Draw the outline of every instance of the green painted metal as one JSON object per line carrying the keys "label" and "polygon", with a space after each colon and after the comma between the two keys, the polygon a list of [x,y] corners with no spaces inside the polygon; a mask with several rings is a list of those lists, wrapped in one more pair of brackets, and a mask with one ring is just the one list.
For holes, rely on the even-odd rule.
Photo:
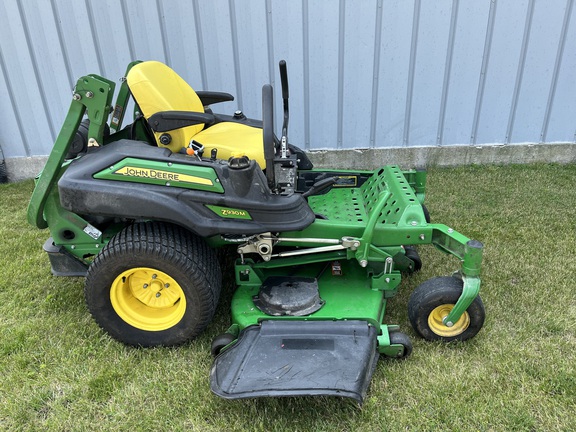
{"label": "green painted metal", "polygon": [[57,188],[53,188],[48,197],[45,207],[45,216],[49,226],[50,232],[55,244],[62,246],[69,252],[80,259],[84,259],[85,255],[96,255],[105,243],[103,239],[102,232],[91,226],[89,223],[79,216],[62,208],[60,204]]}
{"label": "green painted metal", "polygon": [[399,327],[395,325],[381,325],[381,334],[377,338],[378,344],[377,348],[380,354],[393,358],[397,357],[402,354],[404,350],[404,346],[400,344],[391,344],[389,332],[399,330]]}
{"label": "green painted metal", "polygon": [[104,125],[105,125],[115,87],[115,83],[96,75],[87,75],[78,80],[74,89],[74,96],[67,115],[44,169],[38,178],[27,210],[27,219],[30,224],[42,229],[49,227],[43,213],[50,191],[56,183],[60,175],[65,156],[75,135],[82,118],[86,111],[90,122],[88,137],[94,139],[99,143],[103,142]]}
{"label": "green painted metal", "polygon": [[[421,172],[413,171],[405,172],[396,166],[387,166],[372,173],[371,177],[359,188],[348,188],[334,189],[327,194],[309,197],[309,204],[315,213],[325,216],[328,220],[319,220],[304,230],[297,233],[288,233],[282,237],[304,238],[309,237],[339,238],[348,236],[364,240],[356,255],[361,261],[369,258],[370,246],[383,247],[387,246],[429,244],[432,238],[432,231],[427,225],[421,204],[424,194],[426,178]],[[414,192],[412,184],[417,188],[419,196]],[[410,180],[405,177],[405,173],[409,176]],[[372,257],[377,260],[377,255]]]}
{"label": "green painted metal", "polygon": [[444,324],[451,323],[456,323],[478,295],[480,290],[480,277],[469,277],[463,274],[463,291],[454,307],[450,312],[443,320]]}
{"label": "green painted metal", "polygon": [[225,192],[214,169],[210,167],[174,163],[135,158],[130,157],[122,160],[110,167],[93,175],[94,178],[99,179],[158,185],[169,187],[174,187],[220,193]]}
{"label": "green painted metal", "polygon": [[121,128],[124,117],[126,113],[126,110],[128,103],[131,94],[129,90],[126,78],[131,68],[135,65],[141,63],[141,61],[135,61],[130,63],[127,67],[125,74],[121,81],[122,83],[119,90],[111,117],[110,122],[110,127],[111,131],[116,132]]}
{"label": "green painted metal", "polygon": [[479,293],[481,283],[479,276],[481,268],[483,245],[479,241],[472,240],[460,233],[445,225],[437,224],[433,225],[432,243],[439,249],[446,253],[452,254],[461,260],[462,266],[461,271],[463,282],[463,291],[455,306],[444,320],[445,323],[450,322],[455,323],[467,309]]}
{"label": "green painted metal", "polygon": [[251,220],[252,218],[249,213],[245,210],[219,206],[213,205],[206,205],[207,209],[208,208],[216,214],[221,217],[229,219],[236,219]]}
{"label": "green painted metal", "polygon": [[246,260],[245,264],[237,263],[235,270],[238,287],[234,294],[231,305],[232,315],[232,323],[238,325],[240,329],[256,324],[266,319],[299,320],[329,320],[358,319],[363,320],[380,329],[385,310],[386,298],[382,290],[372,288],[370,274],[353,261],[341,261],[342,276],[334,276],[329,268],[331,262],[311,264],[297,268],[299,277],[316,277],[318,281],[320,296],[325,302],[324,306],[316,312],[306,317],[296,317],[290,316],[272,317],[259,310],[253,303],[253,297],[258,294],[261,285],[268,275],[285,276],[293,273],[295,269],[290,267],[276,268],[272,271],[260,268],[254,268],[252,261]]}

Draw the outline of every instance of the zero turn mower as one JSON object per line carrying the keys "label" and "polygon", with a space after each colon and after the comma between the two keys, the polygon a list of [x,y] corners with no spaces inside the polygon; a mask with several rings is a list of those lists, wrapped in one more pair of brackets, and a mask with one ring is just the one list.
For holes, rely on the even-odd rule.
{"label": "zero turn mower", "polygon": [[[96,321],[111,337],[134,346],[178,345],[197,337],[210,323],[219,300],[222,276],[215,249],[231,245],[237,252],[234,271],[237,286],[231,301],[231,326],[213,341],[212,352],[216,357],[210,374],[212,392],[225,398],[310,395],[334,395],[354,398],[361,404],[380,355],[405,359],[413,349],[409,338],[396,326],[383,323],[387,299],[396,294],[402,275],[417,271],[422,264],[415,246],[430,244],[462,261],[454,276],[432,278],[415,289],[408,303],[408,316],[416,333],[427,340],[465,340],[475,336],[484,323],[485,311],[479,295],[482,244],[442,224],[431,223],[424,203],[426,172],[389,166],[373,171],[315,169],[304,151],[288,142],[288,87],[285,61],[280,62],[284,115],[281,137],[274,135],[273,90],[269,84],[262,87],[263,120],[248,119],[241,111],[231,115],[215,114],[210,107],[234,98],[226,93],[193,90],[180,76],[162,62],[131,62],[113,105],[114,83],[94,74],[78,79],[67,116],[43,171],[38,177],[28,210],[28,221],[39,228],[49,228],[51,237],[44,244],[54,276],[86,276],[85,291],[87,306]],[[130,96],[134,99],[133,121],[122,128]]]}

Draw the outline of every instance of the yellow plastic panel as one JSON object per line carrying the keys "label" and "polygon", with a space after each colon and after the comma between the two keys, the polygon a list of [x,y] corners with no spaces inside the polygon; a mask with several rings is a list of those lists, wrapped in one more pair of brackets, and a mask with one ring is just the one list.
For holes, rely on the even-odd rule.
{"label": "yellow plastic panel", "polygon": [[213,148],[218,148],[218,159],[227,159],[235,154],[243,154],[256,161],[263,170],[265,167],[265,163],[263,147],[263,140],[262,129],[253,127],[238,123],[230,122],[222,122],[205,129],[193,138],[205,147],[205,155],[208,156]]}
{"label": "yellow plastic panel", "polygon": [[[127,79],[130,90],[146,119],[158,112],[167,111],[179,111],[204,112],[202,102],[193,89],[175,72],[169,67],[157,61],[147,61],[135,65],[128,74]],[[203,129],[205,125],[201,124],[169,131],[173,141],[167,146],[161,145],[158,139],[161,133],[155,133],[158,146],[170,148],[172,152],[177,152],[183,147],[187,147],[190,139]]]}

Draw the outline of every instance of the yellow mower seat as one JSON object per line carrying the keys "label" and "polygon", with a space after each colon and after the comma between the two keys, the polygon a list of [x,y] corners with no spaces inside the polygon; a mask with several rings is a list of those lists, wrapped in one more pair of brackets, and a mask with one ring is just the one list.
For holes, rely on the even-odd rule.
{"label": "yellow mower seat", "polygon": [[[127,78],[129,88],[143,116],[147,120],[156,113],[170,111],[182,111],[204,113],[204,106],[196,93],[178,74],[165,64],[155,61],[146,61],[133,66],[129,72]],[[255,160],[263,169],[265,165],[262,129],[235,122],[221,122],[207,127],[203,124],[183,127],[169,131],[171,142],[165,146],[160,141],[161,132],[153,132],[158,146],[168,148],[173,152],[179,152],[183,147],[187,147],[192,138],[204,146],[208,155],[214,148],[218,150],[218,158],[227,159],[234,154],[242,153]]]}

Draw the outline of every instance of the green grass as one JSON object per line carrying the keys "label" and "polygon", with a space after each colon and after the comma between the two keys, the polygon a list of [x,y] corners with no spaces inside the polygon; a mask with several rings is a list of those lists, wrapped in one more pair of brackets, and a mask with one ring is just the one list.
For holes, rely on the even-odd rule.
{"label": "green grass", "polygon": [[448,344],[430,343],[417,338],[408,323],[406,305],[410,291],[425,279],[457,270],[459,263],[430,247],[421,248],[424,270],[402,282],[401,293],[390,302],[386,322],[399,324],[412,338],[415,350],[407,361],[380,360],[362,409],[349,400],[332,398],[297,398],[226,401],[209,392],[208,374],[212,360],[208,351],[212,337],[227,328],[230,286],[226,287],[216,318],[203,336],[180,348],[137,349],[124,346],[105,335],[92,320],[83,302],[83,279],[51,277],[48,260],[41,247],[48,234],[26,225],[25,210],[33,185],[31,181],[0,186],[0,430],[215,430],[365,431],[386,430],[576,430],[575,402],[576,398],[576,195],[574,189],[576,165],[498,166],[429,170],[427,204],[434,221],[446,224],[485,243],[482,294],[488,318],[479,336],[465,343]]}

